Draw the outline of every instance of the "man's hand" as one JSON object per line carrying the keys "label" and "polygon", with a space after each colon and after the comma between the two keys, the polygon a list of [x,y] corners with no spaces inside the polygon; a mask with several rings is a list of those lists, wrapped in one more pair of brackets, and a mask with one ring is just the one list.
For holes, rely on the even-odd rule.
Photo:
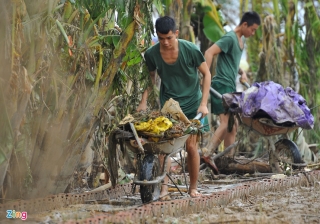
{"label": "man's hand", "polygon": [[243,73],[241,75],[240,82],[243,83],[248,82],[248,79],[246,74],[243,70]]}
{"label": "man's hand", "polygon": [[240,68],[239,67],[238,74],[241,76],[240,81],[242,84],[248,82],[248,80],[246,72]]}
{"label": "man's hand", "polygon": [[143,101],[145,102],[140,102],[139,106],[137,108],[137,112],[144,111],[146,111],[147,107],[147,101]]}
{"label": "man's hand", "polygon": [[200,103],[199,109],[198,107],[197,113],[202,113],[202,117],[204,117],[209,113],[208,109],[206,105],[201,105]]}

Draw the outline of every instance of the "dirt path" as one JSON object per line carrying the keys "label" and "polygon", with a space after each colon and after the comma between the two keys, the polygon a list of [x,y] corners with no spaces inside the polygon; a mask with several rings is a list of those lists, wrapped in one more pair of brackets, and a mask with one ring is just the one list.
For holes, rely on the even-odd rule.
{"label": "dirt path", "polygon": [[[273,190],[259,192],[254,194],[245,194],[236,198],[229,203],[223,206],[216,206],[205,209],[201,212],[179,217],[164,216],[156,219],[148,218],[146,223],[175,223],[179,224],[190,223],[255,223],[263,224],[272,223],[288,223],[292,224],[311,223],[320,223],[320,181],[315,181],[312,186],[305,186],[299,185],[277,191]],[[82,204],[70,205],[64,208],[36,214],[28,214],[28,219],[23,223],[63,223],[73,219],[76,223],[82,223],[89,218],[96,217],[100,215],[115,214],[119,211],[128,210],[138,208],[142,205],[138,191],[135,195],[127,196],[120,200],[111,201],[89,204]],[[200,193],[211,195],[214,192],[224,191],[228,188],[233,188],[244,183],[243,182],[251,179],[240,178],[226,178],[222,180],[204,181],[199,185]],[[182,196],[178,192],[174,192],[171,197],[173,203],[175,199],[182,199],[188,197],[187,193]],[[251,177],[252,181],[244,182],[250,184],[254,181],[260,181]],[[22,221],[20,220],[11,220],[14,221]]]}
{"label": "dirt path", "polygon": [[208,212],[202,212],[198,214],[193,214],[183,217],[177,218],[167,217],[163,219],[162,223],[175,223],[179,224],[190,223],[199,223],[204,224],[209,223],[213,224],[214,223],[257,223],[261,224],[278,223],[300,224],[305,223],[307,224],[312,223],[320,223],[320,188],[318,182],[318,186],[312,187],[297,187],[291,188],[286,191],[274,192],[266,192],[256,196],[249,196],[241,199],[237,199],[233,201],[225,207],[214,207]]}

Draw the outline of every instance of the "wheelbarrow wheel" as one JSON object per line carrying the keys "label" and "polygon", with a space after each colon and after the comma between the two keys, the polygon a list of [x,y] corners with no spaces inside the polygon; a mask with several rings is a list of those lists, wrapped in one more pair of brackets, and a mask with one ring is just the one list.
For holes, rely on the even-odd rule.
{"label": "wheelbarrow wheel", "polygon": [[[304,163],[299,150],[297,146],[293,141],[286,139],[281,139],[275,143],[275,148],[277,156],[280,160],[279,162],[281,167],[284,172],[286,168],[286,167],[293,163],[295,164],[299,164]],[[297,166],[292,165],[293,170],[294,169],[296,169],[299,167]]]}
{"label": "wheelbarrow wheel", "polygon": [[[152,154],[147,154],[144,158],[142,163],[140,176],[140,180],[148,180],[146,181],[154,180],[158,175],[159,177],[160,169],[160,163],[158,157]],[[140,193],[143,204],[144,203],[150,202],[150,201],[158,199],[160,195],[160,183],[156,184],[148,185],[140,185]]]}

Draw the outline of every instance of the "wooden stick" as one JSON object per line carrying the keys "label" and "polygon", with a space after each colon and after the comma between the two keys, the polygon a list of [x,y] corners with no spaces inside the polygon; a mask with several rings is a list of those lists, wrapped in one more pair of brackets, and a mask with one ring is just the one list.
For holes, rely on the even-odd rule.
{"label": "wooden stick", "polygon": [[144,149],[141,143],[135,128],[133,123],[129,122],[131,123],[129,123],[133,133],[138,145],[138,148],[143,155],[144,153]]}

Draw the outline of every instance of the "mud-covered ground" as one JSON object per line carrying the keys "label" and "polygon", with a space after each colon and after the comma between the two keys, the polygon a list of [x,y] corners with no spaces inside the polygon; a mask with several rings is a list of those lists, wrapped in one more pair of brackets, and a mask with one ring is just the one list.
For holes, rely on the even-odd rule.
{"label": "mud-covered ground", "polygon": [[296,187],[285,190],[287,191],[275,192],[265,192],[255,196],[250,196],[247,198],[233,200],[232,202],[224,207],[215,207],[207,211],[202,212],[198,214],[193,214],[183,217],[178,218],[168,217],[163,219],[162,223],[199,223],[203,224],[208,223],[257,223],[261,224],[278,223],[288,223],[292,224],[311,223],[320,223],[320,188],[318,182],[318,186],[310,187]]}
{"label": "mud-covered ground", "polygon": [[[290,188],[280,191],[276,191],[262,192],[256,195],[250,195],[235,199],[225,206],[213,207],[199,213],[191,214],[181,217],[171,217],[167,216],[160,219],[148,219],[146,223],[175,223],[179,224],[190,223],[255,223],[263,224],[276,223],[288,223],[292,224],[311,223],[320,223],[320,182],[315,182],[313,186],[304,187],[300,186]],[[141,202],[139,193],[131,196],[125,200],[125,203],[113,203],[85,204],[71,205],[67,208],[35,214],[28,214],[28,219],[23,223],[63,223],[69,220],[76,220],[80,222],[92,217],[103,214],[110,213],[115,214],[119,211],[141,206]],[[234,186],[247,180],[244,178],[231,178],[227,177],[219,180],[203,181],[199,186],[199,191],[204,194],[208,194]],[[188,197],[186,193],[182,197],[178,192],[171,192],[171,199]],[[15,223],[22,220],[13,220],[9,223]]]}

